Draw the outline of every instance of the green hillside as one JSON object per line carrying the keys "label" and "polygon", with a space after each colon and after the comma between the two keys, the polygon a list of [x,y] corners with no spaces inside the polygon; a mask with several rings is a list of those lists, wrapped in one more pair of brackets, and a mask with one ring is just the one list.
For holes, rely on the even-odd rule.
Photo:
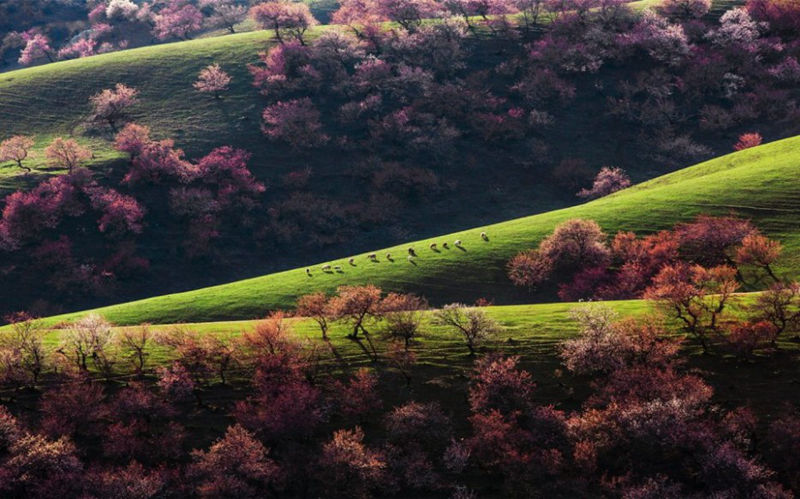
{"label": "green hillside", "polygon": [[[97,311],[116,324],[195,322],[257,318],[273,309],[292,307],[297,296],[316,290],[332,291],[339,285],[372,283],[389,290],[401,290],[422,294],[435,304],[457,301],[472,301],[480,297],[494,299],[498,304],[529,301],[531,297],[511,285],[504,273],[505,264],[516,252],[533,246],[560,222],[575,217],[595,219],[609,233],[624,229],[644,233],[672,227],[676,222],[688,220],[700,213],[735,214],[752,219],[759,228],[784,244],[786,254],[778,271],[791,276],[800,274],[800,201],[797,188],[800,177],[800,136],[721,157],[650,181],[599,200],[573,207],[468,230],[377,251],[377,262],[371,262],[364,253],[353,257],[355,265],[348,264],[348,254],[339,260],[313,263],[310,276],[301,268],[218,286],[101,308]],[[322,272],[321,265],[341,266],[341,271]],[[407,257],[410,246],[419,255],[410,262]],[[73,314],[53,318],[57,320],[67,320],[77,315]],[[464,243],[461,250],[453,245],[458,238]],[[482,241],[481,231],[487,231],[489,241]],[[433,242],[438,243],[439,251],[428,249]],[[450,249],[441,249],[444,242],[450,242]],[[393,261],[386,260],[386,253],[391,253]]]}

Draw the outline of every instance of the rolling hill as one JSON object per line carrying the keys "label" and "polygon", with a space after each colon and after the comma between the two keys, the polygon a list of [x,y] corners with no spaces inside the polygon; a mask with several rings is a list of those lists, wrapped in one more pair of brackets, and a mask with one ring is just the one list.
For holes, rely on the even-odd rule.
{"label": "rolling hill", "polygon": [[[311,275],[307,275],[305,267],[228,284],[106,307],[94,310],[116,324],[200,322],[257,318],[274,309],[292,307],[297,296],[319,290],[331,292],[339,285],[372,283],[386,289],[418,293],[427,297],[433,304],[489,298],[500,304],[529,302],[532,296],[512,286],[504,274],[506,261],[517,252],[533,246],[559,223],[570,218],[593,218],[609,233],[624,229],[644,233],[672,227],[676,222],[688,220],[700,213],[737,215],[750,218],[761,230],[784,243],[785,255],[778,272],[793,276],[800,274],[800,203],[796,190],[800,179],[800,136],[728,155],[660,177],[598,200],[577,206],[409,243],[376,251],[377,261],[372,263],[365,254],[354,255],[354,266],[348,263],[348,255],[330,262],[318,262],[309,267]],[[72,319],[83,313],[75,313],[52,318],[55,322]],[[409,248],[414,248],[418,256],[411,261],[407,257]],[[453,245],[456,239],[464,242],[461,250]],[[331,272],[320,270],[323,264],[331,264]],[[483,241],[479,234],[486,231],[489,241]],[[428,248],[434,242],[438,244],[438,252]],[[450,242],[450,249],[442,249],[443,242]],[[394,257],[387,261],[387,252]]]}

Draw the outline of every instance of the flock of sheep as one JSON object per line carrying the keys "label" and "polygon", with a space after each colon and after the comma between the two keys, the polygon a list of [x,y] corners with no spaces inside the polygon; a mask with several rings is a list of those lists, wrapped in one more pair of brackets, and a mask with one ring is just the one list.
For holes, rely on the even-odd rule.
{"label": "flock of sheep", "polygon": [[[337,265],[333,266],[329,264],[323,264],[320,268],[323,273],[343,273],[343,269],[341,265]],[[414,259],[418,256],[416,251],[413,247],[409,247],[407,251],[408,251],[407,259],[410,263],[414,264]],[[372,262],[378,263],[378,258],[376,253],[371,253],[366,256]],[[453,242],[454,246],[460,249],[464,249],[462,241],[458,239]],[[434,242],[429,245],[430,251],[439,252],[438,245]],[[481,232],[480,236],[482,240],[487,241],[489,240],[488,236],[486,232]],[[348,258],[349,265],[356,266],[355,257]],[[395,262],[391,253],[386,253],[386,259],[391,262]],[[440,245],[445,249],[450,249],[449,242],[445,242]],[[306,273],[308,276],[312,276],[311,268],[306,268]]]}

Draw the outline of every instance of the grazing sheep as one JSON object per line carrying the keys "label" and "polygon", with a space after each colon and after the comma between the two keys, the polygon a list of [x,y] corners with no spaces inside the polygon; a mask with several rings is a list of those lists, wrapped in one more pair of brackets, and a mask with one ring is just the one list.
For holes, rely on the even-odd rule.
{"label": "grazing sheep", "polygon": [[370,253],[368,256],[369,259],[374,261],[377,260],[377,255],[374,253]]}
{"label": "grazing sheep", "polygon": [[459,239],[460,240],[456,240],[454,243],[455,246],[460,246],[462,245],[462,241]]}
{"label": "grazing sheep", "polygon": [[449,244],[446,242],[445,242],[442,244],[443,248],[447,249],[449,248]]}
{"label": "grazing sheep", "polygon": [[306,268],[305,270],[306,274],[310,276],[311,274],[310,268]]}
{"label": "grazing sheep", "polygon": [[431,243],[430,245],[430,249],[434,251],[436,251],[437,247],[437,244],[435,243]]}
{"label": "grazing sheep", "polygon": [[409,255],[412,256],[417,256],[415,251],[413,247],[409,247],[408,250]]}
{"label": "grazing sheep", "polygon": [[355,264],[355,259],[351,257],[348,261],[350,265],[354,266]]}
{"label": "grazing sheep", "polygon": [[480,236],[484,241],[488,241],[488,236],[486,232],[481,232]]}
{"label": "grazing sheep", "polygon": [[338,265],[336,265],[335,267],[334,265],[334,270],[337,272],[342,272],[342,267]]}
{"label": "grazing sheep", "polygon": [[324,272],[330,271],[332,265],[326,264],[321,267],[321,270]]}
{"label": "grazing sheep", "polygon": [[387,253],[386,255],[386,259],[391,261],[392,260],[392,256],[391,253]]}

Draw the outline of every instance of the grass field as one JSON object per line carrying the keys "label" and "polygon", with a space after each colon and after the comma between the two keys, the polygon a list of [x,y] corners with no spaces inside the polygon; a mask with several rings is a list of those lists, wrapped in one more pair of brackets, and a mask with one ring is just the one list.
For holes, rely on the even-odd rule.
{"label": "grass field", "polygon": [[[518,251],[534,246],[560,222],[577,217],[594,219],[609,233],[624,229],[644,233],[672,227],[676,222],[689,220],[698,213],[733,214],[750,218],[766,233],[782,242],[786,250],[778,272],[794,277],[800,274],[800,198],[796,195],[800,177],[800,138],[792,138],[721,157],[641,184],[602,199],[573,207],[446,235],[377,251],[377,262],[371,262],[366,254],[354,255],[354,266],[348,263],[348,254],[332,262],[318,262],[310,266],[311,276],[306,274],[305,267],[228,284],[101,308],[96,310],[115,324],[198,322],[258,318],[275,309],[292,307],[299,295],[319,290],[331,292],[339,285],[372,283],[388,290],[414,292],[425,296],[434,304],[461,301],[471,302],[480,297],[493,299],[499,304],[530,302],[535,297],[512,286],[505,275],[505,262]],[[322,272],[323,263],[341,267],[340,271]],[[52,318],[56,321],[75,319],[82,312]],[[409,246],[419,255],[411,261],[407,259]],[[461,250],[453,245],[457,238],[464,242]],[[439,244],[439,251],[428,249],[431,242]],[[490,241],[482,241],[481,231],[487,232]],[[444,242],[450,242],[450,249],[441,249]],[[387,252],[393,255],[392,262],[386,259]]]}

